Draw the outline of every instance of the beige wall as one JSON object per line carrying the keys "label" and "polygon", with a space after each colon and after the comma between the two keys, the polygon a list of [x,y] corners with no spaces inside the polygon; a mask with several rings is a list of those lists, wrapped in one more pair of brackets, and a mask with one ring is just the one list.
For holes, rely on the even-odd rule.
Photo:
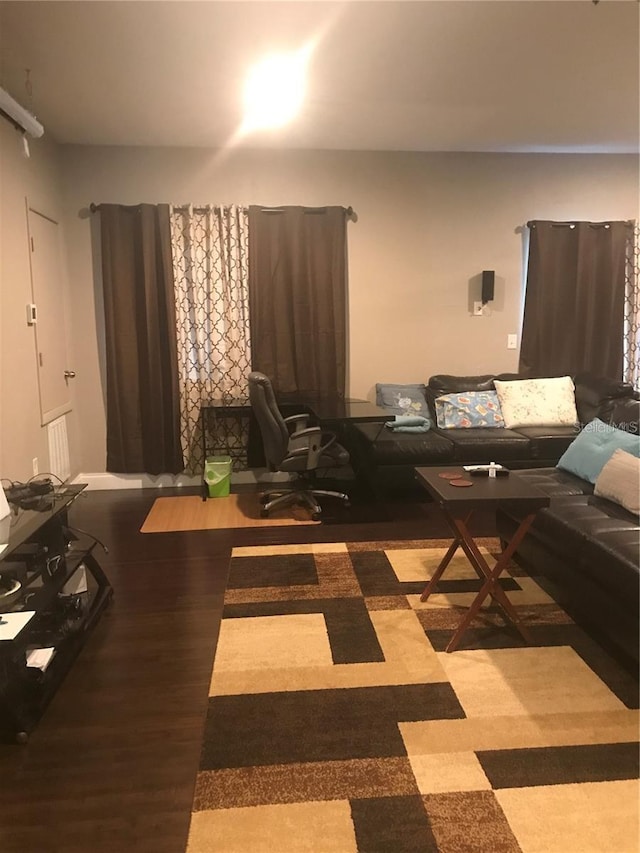
{"label": "beige wall", "polygon": [[[33,475],[32,460],[37,456],[40,472],[46,472],[49,467],[47,430],[41,426],[36,358],[35,329],[26,323],[26,305],[32,301],[31,279],[27,221],[27,204],[60,223],[62,232],[61,183],[58,147],[46,138],[30,141],[31,158],[24,157],[21,136],[6,121],[0,121],[0,455],[0,474],[4,478],[24,481]],[[75,437],[75,411],[67,417],[72,450],[80,449]],[[81,462],[77,454],[71,463],[77,468]]]}
{"label": "beige wall", "polygon": [[[239,152],[223,155],[197,149],[158,149],[69,146],[61,147],[63,220],[70,291],[70,362],[77,375],[70,432],[73,473],[105,471],[105,431],[103,332],[99,255],[95,249],[98,218],[87,213],[90,202],[139,202],[352,205],[358,220],[349,224],[350,393],[371,398],[376,381],[422,382],[435,372],[470,373],[517,369],[517,351],[506,350],[506,334],[520,330],[523,244],[522,227],[529,218],[580,219],[634,218],[638,216],[638,161],[634,155],[511,155],[350,152]],[[33,455],[46,456],[46,439],[39,420],[33,337],[23,318],[30,291],[24,197],[38,196],[56,218],[60,200],[55,146],[33,143],[34,155],[28,162],[9,146],[20,141],[8,126],[2,131],[2,417],[1,474],[15,478],[28,477]],[[496,270],[496,298],[489,317],[471,317],[469,301],[482,269]]]}
{"label": "beige wall", "polygon": [[[349,223],[350,394],[372,398],[376,381],[417,382],[436,372],[476,373],[517,369],[517,351],[506,350],[507,333],[519,332],[523,262],[523,225],[530,219],[583,219],[632,218],[638,216],[638,160],[634,155],[515,155],[349,152],[238,152],[222,155],[198,149],[159,149],[64,147],[63,160],[74,328],[86,330],[78,342],[77,404],[82,426],[82,470],[104,471],[104,404],[100,330],[102,310],[92,268],[91,227],[97,217],[87,218],[86,209],[91,202],[140,202],[341,205],[354,207],[358,221]],[[474,317],[469,313],[470,283],[485,269],[496,270],[496,298],[490,316]]]}

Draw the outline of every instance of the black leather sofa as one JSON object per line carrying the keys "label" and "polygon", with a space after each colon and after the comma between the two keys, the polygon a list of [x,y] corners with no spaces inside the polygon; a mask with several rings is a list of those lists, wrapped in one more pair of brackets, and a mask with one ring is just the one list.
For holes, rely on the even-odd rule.
{"label": "black leather sofa", "polygon": [[[603,645],[626,660],[637,673],[639,656],[640,583],[640,519],[617,504],[593,494],[592,484],[558,468],[519,470],[519,476],[525,477],[551,497],[550,506],[540,511],[516,552],[516,558],[530,572],[541,579],[543,586],[576,620],[594,632]],[[640,401],[626,400],[613,409],[610,419],[615,426],[639,433]],[[497,532],[503,541],[509,541],[520,521],[512,509],[500,508],[496,515]]]}
{"label": "black leather sofa", "polygon": [[583,425],[597,416],[606,422],[610,422],[615,404],[623,400],[633,399],[633,389],[630,384],[597,377],[584,373],[574,377],[577,410],[579,421],[577,426],[530,427],[517,429],[495,428],[437,429],[436,424],[435,399],[447,393],[495,390],[494,379],[509,381],[527,378],[517,374],[462,376],[442,374],[431,376],[426,386],[426,398],[433,427],[426,433],[400,433],[389,430],[381,423],[353,423],[347,440],[354,470],[361,483],[379,497],[392,490],[416,488],[414,468],[418,466],[483,463],[493,461],[514,470],[526,468],[554,466]]}

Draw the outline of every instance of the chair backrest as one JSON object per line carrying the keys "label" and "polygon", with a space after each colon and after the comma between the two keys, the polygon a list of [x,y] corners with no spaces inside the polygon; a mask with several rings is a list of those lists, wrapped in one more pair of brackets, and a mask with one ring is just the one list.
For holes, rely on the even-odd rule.
{"label": "chair backrest", "polygon": [[251,407],[260,428],[267,465],[273,470],[277,470],[280,464],[287,454],[289,438],[289,432],[277,404],[270,379],[265,375],[259,372],[251,372],[248,377],[249,399]]}

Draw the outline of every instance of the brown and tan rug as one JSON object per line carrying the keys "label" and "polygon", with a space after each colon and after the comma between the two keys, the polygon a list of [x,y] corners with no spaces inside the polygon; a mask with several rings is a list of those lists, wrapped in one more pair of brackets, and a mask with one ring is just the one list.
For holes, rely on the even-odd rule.
{"label": "brown and tan rug", "polygon": [[[517,568],[502,584],[530,627],[535,643],[529,647],[498,615],[484,609],[454,654],[442,651],[480,582],[462,555],[456,556],[444,576],[438,593],[422,604],[419,595],[447,546],[443,540],[246,547],[234,549],[214,667],[187,853],[378,853],[587,853],[638,853],[638,681],[621,668],[550,599],[535,581]],[[495,552],[496,540],[480,540],[483,548]]]}
{"label": "brown and tan rug", "polygon": [[140,533],[158,533],[205,530],[258,527],[265,526],[284,526],[302,524],[320,524],[311,519],[309,511],[299,506],[292,506],[272,513],[266,518],[260,518],[261,507],[258,493],[249,492],[216,498],[210,498],[204,501],[198,495],[160,498],[156,499],[141,528]]}

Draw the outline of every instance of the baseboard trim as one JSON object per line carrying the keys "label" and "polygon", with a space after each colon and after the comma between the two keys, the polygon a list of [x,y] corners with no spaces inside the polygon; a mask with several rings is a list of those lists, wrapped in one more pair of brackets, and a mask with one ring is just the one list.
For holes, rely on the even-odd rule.
{"label": "baseboard trim", "polygon": [[[104,472],[106,473],[80,473],[70,481],[74,484],[87,484],[87,490],[106,490],[197,487],[203,482],[201,477],[185,475],[163,475],[155,476],[144,474],[119,474]],[[277,482],[289,482],[289,475],[275,474],[270,474],[262,469],[232,473],[231,484],[251,484]]]}

